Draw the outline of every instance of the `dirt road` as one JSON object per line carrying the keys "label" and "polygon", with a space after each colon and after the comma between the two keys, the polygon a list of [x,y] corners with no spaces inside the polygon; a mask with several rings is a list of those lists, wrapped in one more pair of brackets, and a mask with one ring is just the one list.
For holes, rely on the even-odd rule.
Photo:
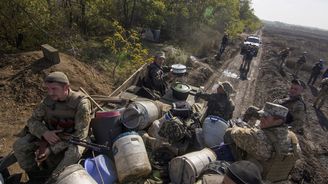
{"label": "dirt road", "polygon": [[[234,57],[226,61],[222,66],[216,73],[217,77],[216,77],[215,81],[229,81],[233,86],[236,92],[234,96],[233,95],[233,100],[235,104],[235,108],[233,116],[235,118],[241,117],[242,113],[251,105],[253,105],[255,95],[255,91],[257,79],[262,52],[262,48],[260,47],[257,57],[254,57],[251,63],[251,66],[246,79],[244,79],[240,71],[240,66],[242,62],[242,55],[238,54]],[[213,92],[217,88],[217,84],[213,84],[212,90]],[[260,32],[257,34],[261,37],[262,33]]]}

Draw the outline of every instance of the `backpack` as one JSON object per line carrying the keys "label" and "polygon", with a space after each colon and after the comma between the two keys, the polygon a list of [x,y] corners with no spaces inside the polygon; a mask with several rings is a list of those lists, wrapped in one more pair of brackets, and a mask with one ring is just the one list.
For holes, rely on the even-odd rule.
{"label": "backpack", "polygon": [[158,133],[159,136],[163,137],[168,139],[169,143],[176,143],[183,140],[185,138],[191,138],[191,136],[187,128],[184,124],[179,118],[175,117],[172,118],[172,119],[164,123],[161,127]]}

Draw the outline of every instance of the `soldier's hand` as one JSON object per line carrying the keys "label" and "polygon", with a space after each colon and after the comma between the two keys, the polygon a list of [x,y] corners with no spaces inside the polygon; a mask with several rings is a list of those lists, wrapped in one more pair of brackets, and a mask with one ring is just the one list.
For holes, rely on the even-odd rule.
{"label": "soldier's hand", "polygon": [[39,149],[37,150],[36,150],[35,154],[36,158],[35,159],[39,166],[44,160],[45,160],[47,159],[51,152],[49,148],[45,148],[47,149],[42,153],[41,154]]}
{"label": "soldier's hand", "polygon": [[48,143],[52,145],[55,144],[61,140],[60,137],[57,136],[57,132],[58,133],[62,132],[62,130],[54,130],[50,131],[46,131],[43,135],[43,137]]}

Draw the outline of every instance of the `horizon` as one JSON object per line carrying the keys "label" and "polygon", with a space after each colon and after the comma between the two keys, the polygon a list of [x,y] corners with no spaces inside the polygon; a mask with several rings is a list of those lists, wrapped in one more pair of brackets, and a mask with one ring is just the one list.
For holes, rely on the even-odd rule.
{"label": "horizon", "polygon": [[251,5],[254,10],[254,13],[259,19],[264,20],[276,22],[280,22],[292,25],[298,26],[302,26],[312,28],[316,28],[328,31],[328,21],[326,18],[326,14],[325,12],[328,7],[328,0],[253,0]]}

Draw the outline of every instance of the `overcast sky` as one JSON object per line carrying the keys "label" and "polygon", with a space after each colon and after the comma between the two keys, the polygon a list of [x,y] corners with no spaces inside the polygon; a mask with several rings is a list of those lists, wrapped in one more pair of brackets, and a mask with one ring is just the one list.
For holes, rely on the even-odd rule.
{"label": "overcast sky", "polygon": [[274,21],[278,21],[293,24],[314,27],[322,28],[328,30],[328,0],[252,0],[253,7],[257,16],[261,19]]}

